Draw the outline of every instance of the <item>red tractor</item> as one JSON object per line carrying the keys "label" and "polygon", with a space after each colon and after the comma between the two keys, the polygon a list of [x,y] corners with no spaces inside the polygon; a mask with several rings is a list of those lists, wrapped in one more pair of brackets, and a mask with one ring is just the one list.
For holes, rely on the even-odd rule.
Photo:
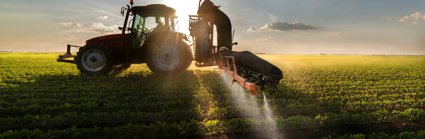
{"label": "red tractor", "polygon": [[[185,41],[188,41],[187,35],[175,31],[176,21],[176,11],[172,8],[158,4],[143,6],[133,6],[122,7],[121,13],[125,18],[123,26],[119,28],[123,33],[103,36],[90,39],[86,41],[86,45],[81,47],[79,46],[68,45],[67,54],[59,56],[57,62],[62,62],[75,63],[82,74],[91,75],[107,75],[113,71],[120,71],[128,68],[131,64],[142,63],[147,63],[148,67],[154,72],[165,73],[177,72],[187,69],[190,65],[193,59],[191,50],[189,46]],[[78,47],[79,51],[76,56],[71,54],[70,47]]]}

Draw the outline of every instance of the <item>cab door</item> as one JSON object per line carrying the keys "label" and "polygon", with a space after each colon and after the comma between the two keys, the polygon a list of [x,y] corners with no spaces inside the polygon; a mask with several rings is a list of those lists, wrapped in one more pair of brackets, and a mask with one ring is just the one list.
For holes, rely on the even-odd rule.
{"label": "cab door", "polygon": [[144,25],[145,19],[140,16],[136,14],[133,20],[133,25],[131,35],[131,43],[133,48],[140,48],[142,45],[146,37],[145,29]]}
{"label": "cab door", "polygon": [[150,33],[155,32],[156,28],[157,30],[159,26],[160,25],[164,26],[165,22],[165,18],[163,17],[151,17],[153,16],[147,17],[142,17],[138,15],[135,15],[133,23],[132,34],[133,38],[132,39],[132,45],[134,48],[138,48],[142,47],[145,41],[150,34]]}

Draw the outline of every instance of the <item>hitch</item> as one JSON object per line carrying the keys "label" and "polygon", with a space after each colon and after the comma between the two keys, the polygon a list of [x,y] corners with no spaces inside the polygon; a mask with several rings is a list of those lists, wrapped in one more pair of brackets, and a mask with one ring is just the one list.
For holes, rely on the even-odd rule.
{"label": "hitch", "polygon": [[73,63],[75,63],[75,61],[74,60],[70,60],[69,58],[73,58],[77,56],[73,55],[72,55],[71,51],[71,47],[78,48],[82,46],[70,45],[69,43],[67,46],[67,50],[65,54],[61,55],[58,56],[57,62]]}

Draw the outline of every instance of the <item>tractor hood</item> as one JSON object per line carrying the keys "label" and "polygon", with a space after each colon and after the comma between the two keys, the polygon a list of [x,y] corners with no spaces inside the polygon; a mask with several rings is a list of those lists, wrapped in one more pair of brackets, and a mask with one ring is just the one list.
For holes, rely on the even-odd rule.
{"label": "tractor hood", "polygon": [[117,46],[123,46],[124,41],[123,41],[126,35],[120,34],[114,34],[110,35],[107,35],[93,38],[86,41],[87,46],[88,45],[95,44],[100,44]]}

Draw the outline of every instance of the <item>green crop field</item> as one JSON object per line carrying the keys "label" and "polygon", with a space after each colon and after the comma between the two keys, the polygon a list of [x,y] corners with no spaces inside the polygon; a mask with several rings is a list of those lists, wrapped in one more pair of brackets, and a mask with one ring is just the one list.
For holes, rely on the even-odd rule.
{"label": "green crop field", "polygon": [[257,96],[251,96],[229,80],[220,70],[213,68],[200,68],[192,67],[187,71],[172,75],[164,75],[152,74],[145,64],[135,65],[123,73],[107,77],[81,76],[75,65],[56,62],[57,53],[0,53],[0,138],[202,138],[206,137],[229,138],[425,138],[425,56],[355,56],[333,55],[259,55],[284,70],[284,76],[277,88],[269,88]]}

